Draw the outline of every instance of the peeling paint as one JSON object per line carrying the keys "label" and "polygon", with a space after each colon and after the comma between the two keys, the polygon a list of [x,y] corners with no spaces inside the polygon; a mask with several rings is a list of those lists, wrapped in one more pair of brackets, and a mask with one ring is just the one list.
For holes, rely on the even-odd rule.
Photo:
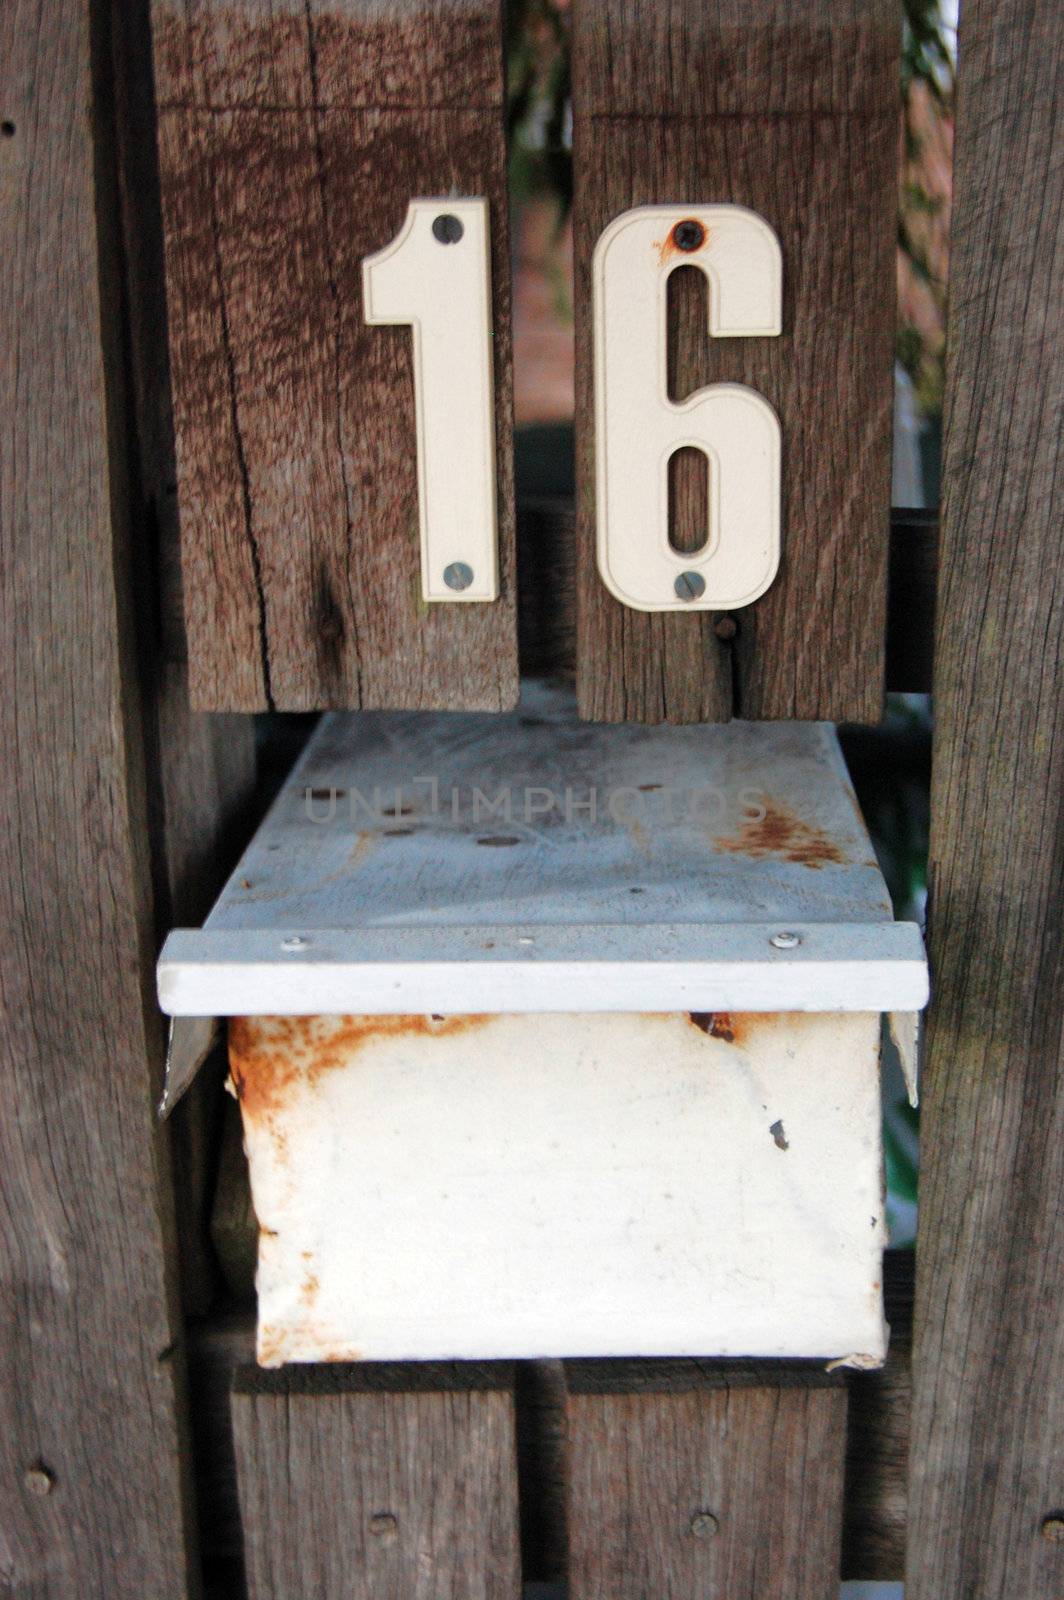
{"label": "peeling paint", "polygon": [[816,1025],[821,1013],[783,1012],[747,1013],[727,1012],[687,1013],[689,1023],[708,1036],[743,1049],[753,1048],[759,1036],[782,1029],[794,1032]]}

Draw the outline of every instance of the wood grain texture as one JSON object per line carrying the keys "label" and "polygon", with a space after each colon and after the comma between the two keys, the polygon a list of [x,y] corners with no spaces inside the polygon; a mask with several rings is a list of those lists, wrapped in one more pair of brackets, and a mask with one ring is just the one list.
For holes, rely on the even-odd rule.
{"label": "wood grain texture", "polygon": [[822,1600],[836,1590],[839,1575],[846,1417],[845,1381],[816,1370],[771,1363],[657,1362],[567,1362],[569,1600],[765,1600]]}
{"label": "wood grain texture", "polygon": [[[248,718],[191,712],[182,599],[162,237],[147,0],[112,0],[113,97],[128,319],[132,414],[132,509],[139,675],[143,706],[157,939],[175,924],[196,925],[205,917],[250,828],[256,772],[254,726]],[[170,1118],[183,1304],[186,1314],[204,1314],[217,1286],[217,1273],[206,1234],[220,1111],[220,1075],[205,1071]]]}
{"label": "wood grain texture", "polygon": [[521,1600],[512,1368],[485,1363],[287,1369],[275,1377],[245,1368],[233,1383],[232,1413],[250,1600],[288,1600],[302,1595],[329,1600]]}
{"label": "wood grain texture", "polygon": [[963,11],[951,274],[946,439],[935,684],[936,723],[931,842],[931,955],[935,979],[924,1074],[907,1593],[908,1599],[1037,1600],[1064,1593],[1064,1544],[1042,1534],[1043,1519],[1064,1509],[1064,769],[1064,503],[1061,444],[1064,421],[1064,168],[1059,157],[1064,128],[1064,14],[1054,0],[969,0]]}
{"label": "wood grain texture", "polygon": [[[742,716],[878,721],[882,698],[891,440],[899,29],[896,9],[885,0],[834,0],[827,5],[770,0],[742,7],[729,1],[672,0],[649,13],[625,0],[581,0],[574,10],[579,682],[582,713],[591,719],[688,721]],[[682,201],[742,203],[764,216],[780,237],[784,259],[784,332],[776,339],[711,340],[698,297],[678,289],[670,312],[676,397],[708,382],[733,381],[753,386],[774,405],[783,427],[783,552],[780,573],[765,597],[738,614],[738,634],[721,641],[711,615],[643,614],[621,607],[600,583],[595,562],[590,262],[595,241],[610,218],[635,205]]]}
{"label": "wood grain texture", "polygon": [[[516,701],[510,300],[500,14],[496,0],[270,5],[251,0],[220,9],[155,0],[152,9],[189,671],[193,705],[201,709],[380,707],[502,709]],[[421,599],[411,338],[410,329],[363,324],[361,261],[395,237],[413,196],[486,195],[491,206],[501,599],[491,604],[425,605]]]}
{"label": "wood grain texture", "polygon": [[118,224],[106,118],[94,113],[108,53],[101,14],[71,0],[14,0],[0,11],[0,224],[7,247],[0,282],[0,383],[6,401],[0,439],[0,654],[4,673],[0,709],[4,796],[0,852],[0,904],[6,936],[0,1012],[0,1076],[5,1112],[0,1124],[0,1500],[3,1593],[24,1600],[178,1600],[193,1590],[182,1452],[183,1366],[177,1330],[166,1142],[154,1119],[163,1038],[151,990],[154,933],[135,655],[124,402],[121,383]]}

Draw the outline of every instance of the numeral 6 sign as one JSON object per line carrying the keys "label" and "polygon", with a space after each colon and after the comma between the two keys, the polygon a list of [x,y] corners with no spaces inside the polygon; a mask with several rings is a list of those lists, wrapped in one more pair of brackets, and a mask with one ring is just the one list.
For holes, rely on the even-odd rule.
{"label": "numeral 6 sign", "polygon": [[[708,279],[709,332],[715,337],[776,336],[782,328],[782,259],[777,237],[764,219],[740,206],[668,206],[641,207],[621,214],[602,232],[593,257],[594,362],[598,568],[604,583],[622,604],[644,611],[739,608],[765,593],[778,571],[780,548],[780,427],[771,405],[753,389],[734,383],[711,384],[678,403],[667,397],[666,344],[667,278],[679,265],[697,266]],[[490,600],[497,596],[490,257],[486,201],[413,200],[398,238],[363,264],[366,321],[413,326],[423,593],[426,600]],[[696,553],[679,555],[669,543],[668,465],[674,452],[692,446],[707,457],[709,493],[705,544]]]}

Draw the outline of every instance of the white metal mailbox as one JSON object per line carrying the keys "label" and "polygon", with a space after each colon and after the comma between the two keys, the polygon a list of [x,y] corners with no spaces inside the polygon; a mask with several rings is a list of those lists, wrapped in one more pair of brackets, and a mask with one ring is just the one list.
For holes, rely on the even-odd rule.
{"label": "white metal mailbox", "polygon": [[241,1105],[259,1235],[259,1361],[689,1354],[801,1356],[875,1364],[886,1354],[880,1271],[885,1232],[879,1097],[881,1015],[891,1013],[911,1072],[917,1013],[927,1000],[927,967],[917,926],[896,923],[830,726],[744,723],[660,730],[579,723],[567,692],[533,685],[512,716],[368,713],[326,717],[202,929],[171,934],[158,965],[161,1005],[176,1020],[228,1016],[231,1081]]}

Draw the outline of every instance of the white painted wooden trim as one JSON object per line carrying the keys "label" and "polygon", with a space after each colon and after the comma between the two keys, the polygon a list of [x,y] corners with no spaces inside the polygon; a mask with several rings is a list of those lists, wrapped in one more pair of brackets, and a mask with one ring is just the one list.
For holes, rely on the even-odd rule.
{"label": "white painted wooden trim", "polygon": [[[884,922],[844,924],[600,925],[261,930],[235,929],[176,930],[167,940],[158,967],[159,1002],[167,1015],[265,1015],[611,1011],[918,1011],[928,1002],[928,975],[921,937],[916,924]],[[799,935],[795,948],[777,949],[769,941],[782,931]]]}

